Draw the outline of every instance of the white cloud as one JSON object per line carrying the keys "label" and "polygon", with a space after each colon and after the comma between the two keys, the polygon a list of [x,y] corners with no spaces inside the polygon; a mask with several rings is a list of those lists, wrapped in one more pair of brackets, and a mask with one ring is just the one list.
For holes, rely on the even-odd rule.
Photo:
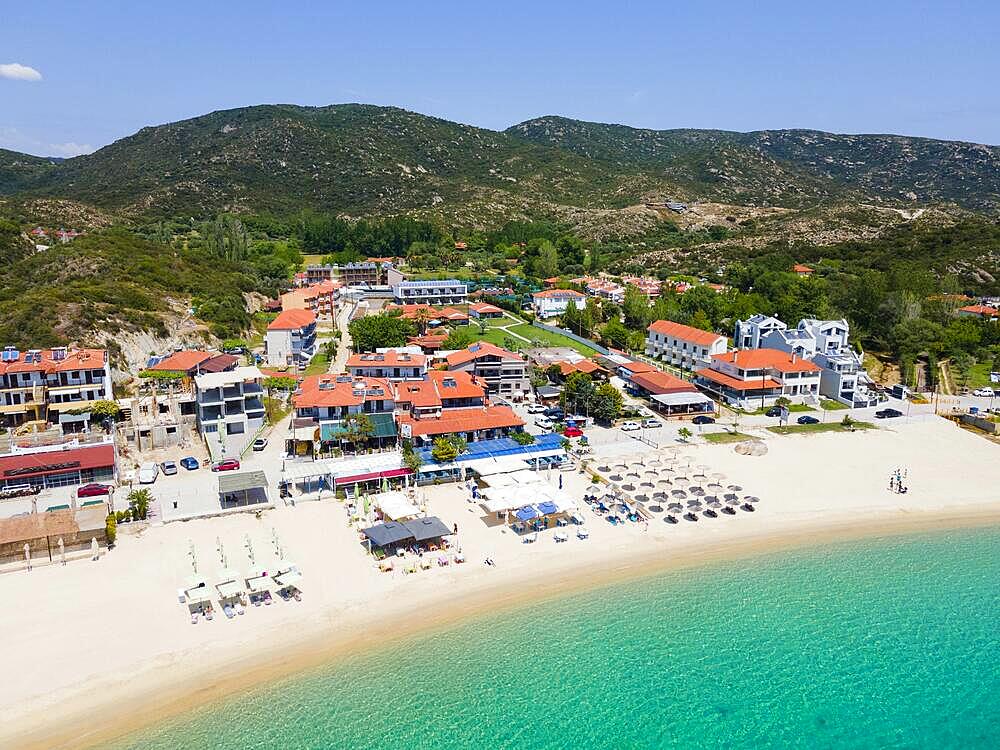
{"label": "white cloud", "polygon": [[38,81],[42,80],[42,76],[40,72],[32,67],[23,65],[15,62],[16,63],[0,64],[0,78],[5,78],[14,80],[31,81]]}
{"label": "white cloud", "polygon": [[73,142],[53,143],[38,139],[14,127],[7,127],[0,125],[0,148],[42,156],[55,156],[67,158],[92,152],[97,149],[92,145]]}

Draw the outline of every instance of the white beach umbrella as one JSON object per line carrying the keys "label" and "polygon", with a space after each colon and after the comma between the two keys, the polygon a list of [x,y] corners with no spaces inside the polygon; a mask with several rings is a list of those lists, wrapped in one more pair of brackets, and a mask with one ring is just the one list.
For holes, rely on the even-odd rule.
{"label": "white beach umbrella", "polygon": [[27,566],[27,570],[32,570],[31,562],[31,558],[30,547],[29,543],[25,543],[23,547],[24,555]]}
{"label": "white beach umbrella", "polygon": [[63,538],[59,537],[57,542],[59,550],[61,564],[64,565],[66,564],[65,551],[65,546]]}
{"label": "white beach umbrella", "polygon": [[99,560],[99,546],[97,541],[95,537],[92,537],[91,546],[92,560]]}

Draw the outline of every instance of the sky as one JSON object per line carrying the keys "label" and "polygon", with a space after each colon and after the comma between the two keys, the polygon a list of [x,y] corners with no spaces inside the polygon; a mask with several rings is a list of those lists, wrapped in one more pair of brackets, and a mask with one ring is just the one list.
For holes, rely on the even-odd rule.
{"label": "sky", "polygon": [[227,108],[266,103],[316,105],[355,102],[390,105],[496,130],[545,114],[659,129],[690,127],[746,131],[771,128],[808,128],[845,133],[892,133],[1000,144],[1000,2],[789,1],[544,2],[476,2],[268,2],[213,0],[197,2],[65,2],[0,0],[0,148],[63,157],[89,152],[143,128]]}

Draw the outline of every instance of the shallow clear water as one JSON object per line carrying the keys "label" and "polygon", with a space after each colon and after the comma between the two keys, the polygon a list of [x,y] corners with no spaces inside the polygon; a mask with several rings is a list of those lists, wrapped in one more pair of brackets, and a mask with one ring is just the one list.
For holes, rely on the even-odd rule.
{"label": "shallow clear water", "polygon": [[620,584],[481,619],[303,674],[131,736],[115,747],[150,750],[173,748],[592,748],[673,747],[728,748],[968,748],[1000,746],[1000,528],[878,540],[754,558]]}

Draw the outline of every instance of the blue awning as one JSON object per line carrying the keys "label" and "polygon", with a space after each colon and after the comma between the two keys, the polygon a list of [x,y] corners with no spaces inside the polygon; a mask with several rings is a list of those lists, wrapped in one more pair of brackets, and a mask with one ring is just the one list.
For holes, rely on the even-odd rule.
{"label": "blue awning", "polygon": [[535,518],[539,515],[535,508],[531,506],[525,506],[516,511],[515,516],[521,521],[529,521]]}
{"label": "blue awning", "polygon": [[546,501],[538,504],[537,508],[538,512],[542,515],[547,515],[552,514],[558,512],[558,508],[552,501]]}

